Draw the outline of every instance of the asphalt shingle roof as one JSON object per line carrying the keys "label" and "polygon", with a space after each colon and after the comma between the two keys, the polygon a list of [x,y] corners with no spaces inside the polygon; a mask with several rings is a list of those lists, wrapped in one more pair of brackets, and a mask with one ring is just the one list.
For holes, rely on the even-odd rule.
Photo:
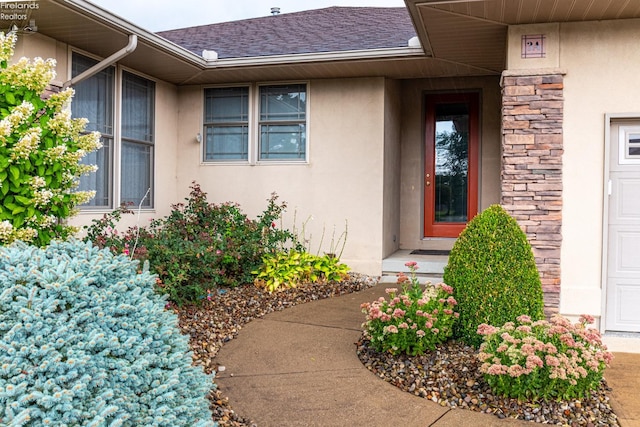
{"label": "asphalt shingle roof", "polygon": [[279,55],[406,47],[408,40],[416,35],[408,11],[404,8],[356,7],[331,7],[321,9],[267,16],[258,18],[163,31],[157,34],[199,55],[205,50],[215,50],[219,59]]}

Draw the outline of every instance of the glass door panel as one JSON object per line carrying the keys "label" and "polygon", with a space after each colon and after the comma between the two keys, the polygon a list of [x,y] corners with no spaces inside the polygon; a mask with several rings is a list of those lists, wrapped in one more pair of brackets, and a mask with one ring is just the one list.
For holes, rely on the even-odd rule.
{"label": "glass door panel", "polygon": [[477,213],[478,193],[477,183],[478,157],[478,95],[474,93],[427,96],[426,106],[426,126],[425,187],[425,237],[457,237],[470,219]]}

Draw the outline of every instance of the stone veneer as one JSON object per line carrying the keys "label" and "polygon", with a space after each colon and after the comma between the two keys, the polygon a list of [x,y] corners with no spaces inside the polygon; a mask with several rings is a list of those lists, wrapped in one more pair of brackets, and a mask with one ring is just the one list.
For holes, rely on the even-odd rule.
{"label": "stone veneer", "polygon": [[563,143],[563,73],[555,70],[534,72],[528,71],[504,71],[502,78],[502,158],[501,181],[501,204],[518,222],[531,243],[541,279],[545,304],[545,314],[549,316],[559,311],[560,283],[560,261],[562,234],[562,165]]}

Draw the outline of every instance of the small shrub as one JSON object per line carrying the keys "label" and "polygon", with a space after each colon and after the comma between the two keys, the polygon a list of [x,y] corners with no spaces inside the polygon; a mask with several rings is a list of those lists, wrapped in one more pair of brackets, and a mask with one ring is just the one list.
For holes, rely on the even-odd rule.
{"label": "small shrub", "polygon": [[186,202],[173,205],[171,213],[165,218],[153,220],[148,227],[133,227],[120,234],[115,228],[121,215],[132,212],[125,208],[117,210],[92,223],[87,229],[87,239],[102,247],[108,247],[115,253],[129,253],[132,258],[149,261],[151,270],[159,276],[157,290],[163,294],[167,294],[170,300],[178,304],[199,303],[206,297],[208,289],[223,286],[237,286],[253,282],[252,272],[261,265],[263,256],[268,253],[275,253],[288,245],[295,245],[295,237],[286,229],[278,228],[276,222],[286,208],[286,203],[277,203],[278,195],[272,194],[264,211],[254,220],[249,219],[235,203],[212,204],[207,202],[206,193],[194,182]]}
{"label": "small shrub", "polygon": [[519,316],[516,322],[509,322],[498,328],[484,324],[479,326],[478,333],[484,336],[478,357],[482,363],[480,370],[495,394],[521,399],[565,399],[584,398],[592,391],[597,389],[602,379],[604,370],[613,357],[602,343],[599,332],[593,328],[586,328],[587,324],[593,323],[593,318],[586,316],[581,317],[579,323],[572,324],[564,317],[557,315],[549,321],[541,320],[533,322],[528,316]]}
{"label": "small shrub", "polygon": [[273,292],[283,288],[292,288],[304,283],[311,283],[329,281],[342,281],[347,275],[349,268],[346,264],[340,263],[338,258],[329,255],[319,256],[304,251],[292,250],[273,253],[268,253],[263,256],[261,268],[251,272],[256,275],[254,282],[258,287],[265,288],[268,292]]}
{"label": "small shrub", "polygon": [[483,323],[492,324],[502,324],[515,319],[518,315],[525,314],[536,320],[543,318],[543,297],[540,279],[531,247],[524,233],[513,218],[500,205],[493,205],[474,218],[461,233],[450,254],[448,263],[445,268],[443,280],[455,289],[454,295],[459,304],[460,317],[454,329],[454,336],[477,348],[483,338],[477,334],[477,326]]}
{"label": "small shrub", "polygon": [[365,303],[361,305],[362,310],[367,316],[364,324],[365,332],[370,339],[371,345],[377,350],[383,352],[387,351],[393,354],[404,353],[411,355],[421,355],[427,350],[433,350],[437,344],[447,341],[452,334],[452,327],[459,314],[453,310],[457,303],[452,294],[454,289],[443,283],[432,286],[428,283],[423,291],[415,275],[417,267],[415,262],[406,263],[411,272],[411,278],[401,273],[398,279],[398,284],[402,285],[402,291],[399,295],[397,288],[390,288],[385,290],[389,297],[389,301],[382,297],[372,303]]}
{"label": "small shrub", "polygon": [[187,336],[181,335],[175,313],[164,310],[165,299],[151,291],[155,278],[147,273],[137,274],[137,262],[81,242],[53,242],[45,250],[19,243],[0,248],[0,388],[0,425],[38,425],[209,426],[213,424],[206,397],[213,385],[212,378],[191,365]]}

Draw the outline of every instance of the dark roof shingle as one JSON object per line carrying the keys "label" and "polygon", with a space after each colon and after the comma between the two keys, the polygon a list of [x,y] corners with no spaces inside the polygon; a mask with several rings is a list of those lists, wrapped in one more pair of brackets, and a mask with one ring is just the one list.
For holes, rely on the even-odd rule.
{"label": "dark roof shingle", "polygon": [[404,8],[356,7],[330,7],[326,8],[278,15],[164,31],[157,34],[199,55],[205,50],[217,51],[219,59],[232,58],[328,52],[406,47],[408,40],[416,35],[408,11]]}

